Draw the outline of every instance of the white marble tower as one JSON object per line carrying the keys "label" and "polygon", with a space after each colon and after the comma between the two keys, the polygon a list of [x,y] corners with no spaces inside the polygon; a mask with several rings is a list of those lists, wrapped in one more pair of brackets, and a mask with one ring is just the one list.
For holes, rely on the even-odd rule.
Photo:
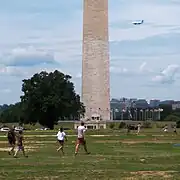
{"label": "white marble tower", "polygon": [[110,86],[109,81],[110,77],[109,72],[109,44],[108,21],[108,0],[84,0],[83,23],[83,46],[82,69],[82,101],[86,107],[85,119],[98,120],[100,119],[104,121],[110,120]]}

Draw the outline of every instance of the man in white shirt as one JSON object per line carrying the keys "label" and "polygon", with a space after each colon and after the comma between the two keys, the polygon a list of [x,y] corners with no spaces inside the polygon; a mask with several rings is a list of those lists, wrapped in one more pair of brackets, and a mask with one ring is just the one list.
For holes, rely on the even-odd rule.
{"label": "man in white shirt", "polygon": [[78,128],[77,140],[75,150],[75,155],[77,155],[79,149],[79,145],[83,145],[84,149],[87,154],[91,154],[87,151],[87,147],[85,138],[84,134],[85,135],[86,128],[84,126],[84,122],[81,122],[81,124]]}
{"label": "man in white shirt", "polygon": [[59,132],[57,134],[57,139],[60,145],[61,146],[57,149],[58,153],[61,149],[63,156],[64,154],[64,149],[63,151],[64,147],[64,141],[65,139],[67,142],[67,138],[65,132],[64,133],[63,128],[60,128]]}

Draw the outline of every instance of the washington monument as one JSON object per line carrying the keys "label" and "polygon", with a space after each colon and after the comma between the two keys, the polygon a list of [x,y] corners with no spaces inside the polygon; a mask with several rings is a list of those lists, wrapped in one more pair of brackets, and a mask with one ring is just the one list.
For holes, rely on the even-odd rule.
{"label": "washington monument", "polygon": [[84,0],[83,19],[83,40],[82,75],[82,102],[84,103],[86,111],[85,115],[85,119],[94,120],[101,120],[105,121],[110,120],[110,96],[109,73],[109,44],[108,21],[108,0]]}

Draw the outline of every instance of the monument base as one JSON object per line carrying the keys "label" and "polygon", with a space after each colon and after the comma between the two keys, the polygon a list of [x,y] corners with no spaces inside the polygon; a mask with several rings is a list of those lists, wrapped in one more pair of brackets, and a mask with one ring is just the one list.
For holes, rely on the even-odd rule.
{"label": "monument base", "polygon": [[[88,129],[106,129],[106,122],[104,121],[97,121],[99,122],[95,121],[85,121],[84,124],[85,122],[84,126]],[[77,129],[78,127],[79,125],[80,127],[81,121],[75,121],[74,124],[74,129]]]}

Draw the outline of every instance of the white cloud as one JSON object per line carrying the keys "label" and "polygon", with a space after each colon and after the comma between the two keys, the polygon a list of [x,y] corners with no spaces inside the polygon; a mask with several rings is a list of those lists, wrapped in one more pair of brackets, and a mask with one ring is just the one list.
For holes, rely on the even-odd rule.
{"label": "white cloud", "polygon": [[11,93],[12,92],[11,89],[2,89],[1,88],[0,93],[7,94]]}
{"label": "white cloud", "polygon": [[152,78],[152,81],[163,84],[172,84],[175,80],[175,76],[179,70],[180,66],[175,64],[171,64],[173,65],[170,65],[166,68],[158,75],[156,75],[156,76]]}
{"label": "white cloud", "polygon": [[150,74],[154,73],[155,70],[151,69],[153,68],[151,67],[150,66],[147,62],[143,62],[140,66],[139,69],[140,73],[144,73],[149,74],[150,72]]}
{"label": "white cloud", "polygon": [[148,75],[152,75],[155,71],[156,70],[151,70],[153,69],[149,66],[148,66],[147,62],[143,62],[142,65],[141,63],[139,67],[137,63],[136,62],[136,66],[132,65],[134,66],[125,67],[121,67],[118,63],[111,66],[110,68],[110,72],[114,74],[114,73],[116,74],[120,74],[132,78],[134,76]]}
{"label": "white cloud", "polygon": [[123,74],[128,74],[129,72],[127,68],[115,67],[111,66],[110,69],[111,74],[112,73]]}
{"label": "white cloud", "polygon": [[76,78],[82,78],[82,73],[78,73],[75,77]]}
{"label": "white cloud", "polygon": [[49,53],[42,50],[35,49],[34,47],[29,47],[27,48],[18,48],[14,49],[10,52],[1,56],[0,63],[5,65],[12,66],[31,66],[39,64],[51,64],[56,63],[52,54]]}

